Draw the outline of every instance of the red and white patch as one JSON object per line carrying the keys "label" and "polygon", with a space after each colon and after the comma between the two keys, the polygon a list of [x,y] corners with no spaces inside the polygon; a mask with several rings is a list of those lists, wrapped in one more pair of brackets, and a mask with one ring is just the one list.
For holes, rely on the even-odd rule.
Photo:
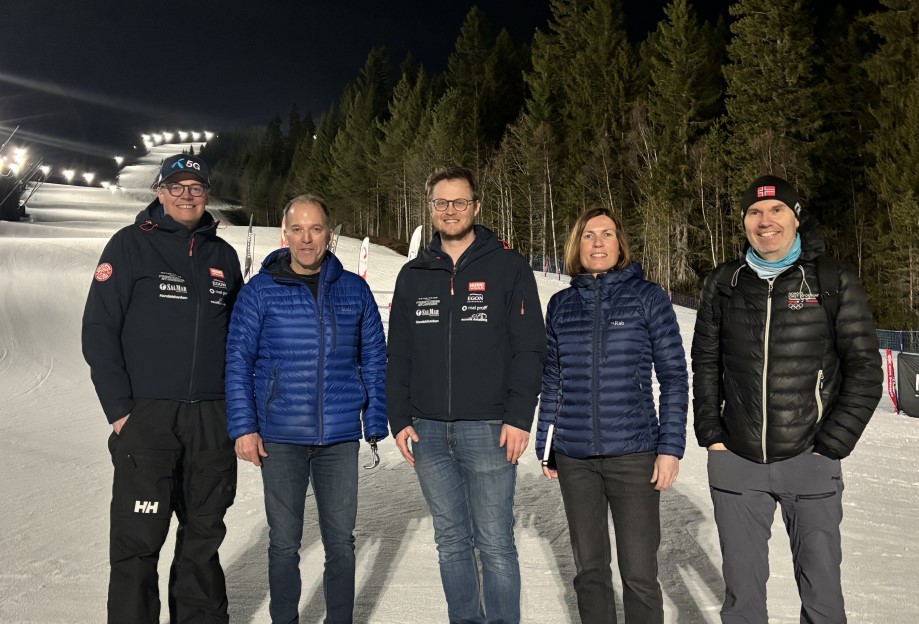
{"label": "red and white patch", "polygon": [[468,292],[486,292],[486,282],[482,281],[477,281],[475,282],[468,282]]}
{"label": "red and white patch", "polygon": [[224,279],[224,273],[222,270],[215,268],[209,268],[209,272],[211,276],[215,278]]}
{"label": "red and white patch", "polygon": [[760,198],[768,197],[772,197],[776,196],[776,186],[763,186],[757,188],[757,197]]}
{"label": "red and white patch", "polygon": [[111,276],[113,272],[113,268],[111,264],[107,263],[100,263],[94,273],[94,279],[99,282],[104,282],[108,280]]}

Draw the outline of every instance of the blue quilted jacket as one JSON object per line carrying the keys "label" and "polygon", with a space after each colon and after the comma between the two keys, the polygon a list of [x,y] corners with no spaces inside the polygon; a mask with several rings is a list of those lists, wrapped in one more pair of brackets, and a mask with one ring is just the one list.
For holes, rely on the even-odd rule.
{"label": "blue quilted jacket", "polygon": [[[535,448],[539,458],[543,456],[548,426],[555,423],[553,450],[570,457],[617,456],[651,451],[681,458],[684,453],[688,404],[688,374],[679,328],[669,298],[659,285],[643,280],[641,266],[634,263],[624,269],[611,271],[594,278],[591,274],[572,277],[571,287],[553,295],[547,310],[548,359],[544,371]],[[656,415],[652,386],[652,364],[660,387],[660,418]]]}
{"label": "blue quilted jacket", "polygon": [[266,258],[260,271],[241,290],[232,314],[227,345],[226,382],[228,432],[231,440],[256,431],[264,441],[305,445],[325,445],[361,439],[363,414],[364,439],[386,437],[385,384],[385,339],[378,307],[368,286],[358,275],[344,270],[336,256],[327,253],[321,266],[318,302],[306,285],[284,271],[290,262],[290,250],[280,248]]}

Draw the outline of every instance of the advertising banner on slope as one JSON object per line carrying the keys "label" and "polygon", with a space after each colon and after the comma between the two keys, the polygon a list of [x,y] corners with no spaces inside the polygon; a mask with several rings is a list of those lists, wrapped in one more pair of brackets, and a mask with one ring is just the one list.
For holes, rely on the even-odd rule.
{"label": "advertising banner on slope", "polygon": [[919,354],[902,352],[898,355],[897,374],[898,379],[897,390],[897,403],[900,410],[912,417],[919,418]]}
{"label": "advertising banner on slope", "polygon": [[332,235],[332,239],[328,251],[334,255],[337,248],[340,233],[342,228],[341,223],[334,228]]}
{"label": "advertising banner on slope", "polygon": [[407,257],[409,261],[417,257],[421,246],[421,240],[422,226],[418,225],[411,236]]}
{"label": "advertising banner on slope", "polygon": [[369,237],[365,237],[361,245],[358,269],[358,275],[366,281],[367,277],[369,246]]}
{"label": "advertising banner on slope", "polygon": [[254,246],[253,215],[250,214],[250,220],[248,228],[245,252],[245,264],[243,274],[244,282],[247,282],[251,277],[254,271],[253,262]]}

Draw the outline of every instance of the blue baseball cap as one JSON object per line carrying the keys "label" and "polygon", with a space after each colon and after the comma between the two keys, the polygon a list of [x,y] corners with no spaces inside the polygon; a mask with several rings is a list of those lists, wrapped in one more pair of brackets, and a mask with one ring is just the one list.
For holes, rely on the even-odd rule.
{"label": "blue baseball cap", "polygon": [[155,186],[159,186],[171,177],[180,173],[189,174],[204,184],[209,186],[208,166],[203,160],[196,156],[185,154],[177,154],[167,158],[163,161],[157,181]]}

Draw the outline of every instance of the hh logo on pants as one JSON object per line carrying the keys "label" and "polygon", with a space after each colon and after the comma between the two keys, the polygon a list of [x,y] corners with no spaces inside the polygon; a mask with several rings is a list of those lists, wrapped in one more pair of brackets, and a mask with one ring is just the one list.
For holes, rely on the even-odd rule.
{"label": "hh logo on pants", "polygon": [[134,510],[135,513],[156,513],[158,508],[158,502],[140,501],[135,501],[135,505]]}

